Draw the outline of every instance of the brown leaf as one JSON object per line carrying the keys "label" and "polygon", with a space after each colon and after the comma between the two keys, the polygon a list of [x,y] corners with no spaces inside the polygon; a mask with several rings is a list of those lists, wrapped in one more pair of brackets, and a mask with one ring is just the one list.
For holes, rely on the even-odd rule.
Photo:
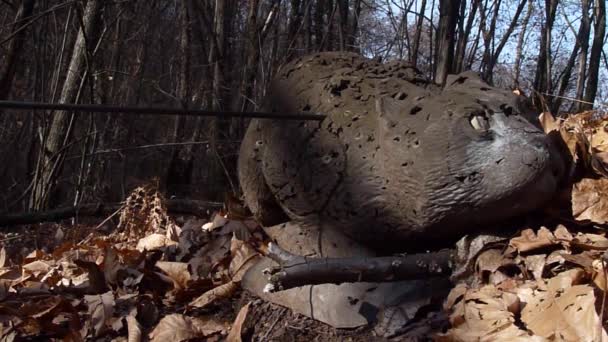
{"label": "brown leaf", "polygon": [[43,258],[44,254],[41,250],[36,249],[36,250],[33,251],[24,258],[24,262],[30,262]]}
{"label": "brown leaf", "polygon": [[251,245],[244,241],[239,240],[233,237],[231,241],[231,245],[230,248],[232,259],[229,266],[229,271],[231,275],[234,282],[240,282],[242,278],[246,272],[250,267],[254,266],[256,262],[260,257],[258,253]]}
{"label": "brown leaf", "polygon": [[574,218],[579,221],[591,221],[600,224],[604,224],[608,222],[608,179],[605,178],[595,179],[584,178],[574,185],[572,189],[572,213]]}
{"label": "brown leaf", "polygon": [[251,304],[250,302],[241,308],[237,316],[227,337],[227,342],[242,342],[242,331],[243,325],[247,317],[248,311]]}
{"label": "brown leaf", "polygon": [[562,254],[562,258],[566,261],[581,267],[582,268],[586,270],[584,271],[591,272],[593,269],[593,259],[589,253],[587,252],[582,252],[584,253],[574,254],[575,255],[567,254]]}
{"label": "brown leaf", "polygon": [[521,317],[527,328],[535,334],[547,338],[553,338],[559,336],[560,340],[571,341],[595,341],[608,339],[605,329],[598,329],[601,325],[599,317],[595,310],[595,296],[591,287],[587,285],[568,286],[568,281],[564,282],[559,279],[551,285],[551,280],[547,291],[541,290],[534,291],[530,297],[526,298],[527,304],[523,309]]}
{"label": "brown leaf", "polygon": [[110,291],[100,295],[85,295],[84,299],[88,306],[88,311],[92,325],[93,331],[93,337],[97,337],[109,327],[114,313],[114,307],[115,303],[114,298],[114,294]]}
{"label": "brown leaf", "polygon": [[546,134],[547,134],[553,131],[559,131],[559,130],[561,126],[561,122],[557,120],[556,119],[550,112],[544,112],[539,115],[539,119],[541,126]]}
{"label": "brown leaf", "polygon": [[525,263],[527,270],[531,271],[534,277],[534,279],[541,280],[544,268],[546,264],[547,257],[546,254],[539,254],[537,255],[530,255],[525,257]]}
{"label": "brown leaf", "polygon": [[162,234],[154,233],[139,239],[136,248],[139,251],[148,250],[148,251],[165,248],[165,247],[177,244],[173,241],[169,240],[166,236]]}
{"label": "brown leaf", "polygon": [[103,272],[96,263],[92,262],[79,260],[74,260],[75,264],[79,267],[84,269],[88,272],[89,286],[88,293],[100,293],[104,292],[107,288],[105,281],[105,276]]}
{"label": "brown leaf", "polygon": [[487,285],[477,290],[471,290],[466,292],[462,300],[456,304],[450,317],[453,327],[444,334],[440,334],[438,340],[441,341],[524,341],[528,338],[531,338],[526,330],[521,329],[515,325],[514,312],[518,312],[520,307],[519,300],[517,296],[513,294],[500,291],[495,287],[491,285]]}
{"label": "brown leaf", "polygon": [[3,268],[7,266],[6,261],[7,263],[6,253],[6,249],[5,251],[4,245],[0,250],[0,268]]}
{"label": "brown leaf", "polygon": [[513,247],[520,252],[527,252],[538,249],[550,246],[555,244],[555,237],[546,227],[541,227],[536,234],[532,229],[526,229],[522,231],[520,236],[510,239],[509,245]]}
{"label": "brown leaf", "polygon": [[227,329],[226,325],[210,320],[206,321],[201,319],[188,317],[180,314],[171,314],[163,318],[149,335],[151,342],[166,342],[164,341],[178,342],[191,339],[202,338],[215,334],[224,334]]}
{"label": "brown leaf", "polygon": [[38,277],[42,274],[46,274],[50,269],[52,267],[51,263],[46,261],[40,260],[36,260],[22,266],[23,274],[25,275],[30,274],[36,277]]}
{"label": "brown leaf", "polygon": [[602,234],[580,233],[571,241],[571,246],[584,250],[594,250],[603,251],[608,249],[608,239]]}
{"label": "brown leaf", "polygon": [[181,290],[186,288],[188,283],[191,279],[191,275],[189,271],[187,263],[178,262],[174,262],[158,261],[155,265],[170,277],[174,284],[174,286],[177,290]]}
{"label": "brown leaf", "polygon": [[142,330],[140,325],[136,318],[130,315],[126,317],[127,324],[128,334],[127,342],[140,342],[142,339]]}
{"label": "brown leaf", "polygon": [[122,268],[119,261],[118,256],[116,252],[113,247],[108,247],[105,251],[104,259],[103,264],[103,270],[104,276],[107,282],[111,284],[116,284],[117,276],[118,271]]}
{"label": "brown leaf", "polygon": [[202,308],[220,299],[228,298],[232,297],[238,288],[238,284],[232,281],[217,287],[204,293],[204,294],[197,298],[188,305],[191,307]]}
{"label": "brown leaf", "polygon": [[604,266],[601,259],[597,259],[592,261],[592,265],[591,266],[593,270],[593,274],[592,276],[594,284],[600,289],[605,292],[608,290],[608,286],[607,281],[608,276],[606,273]]}

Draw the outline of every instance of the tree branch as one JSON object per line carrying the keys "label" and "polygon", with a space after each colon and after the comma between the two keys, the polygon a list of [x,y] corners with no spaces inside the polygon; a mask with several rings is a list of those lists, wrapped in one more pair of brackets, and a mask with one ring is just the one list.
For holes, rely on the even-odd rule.
{"label": "tree branch", "polygon": [[275,292],[301,286],[331,283],[336,284],[358,282],[387,282],[434,277],[447,276],[451,273],[455,250],[444,250],[432,253],[387,257],[316,258],[310,258],[292,254],[282,249],[274,243],[269,243],[267,252],[267,256],[280,264],[263,271],[269,276],[268,283],[265,288],[264,292]]}

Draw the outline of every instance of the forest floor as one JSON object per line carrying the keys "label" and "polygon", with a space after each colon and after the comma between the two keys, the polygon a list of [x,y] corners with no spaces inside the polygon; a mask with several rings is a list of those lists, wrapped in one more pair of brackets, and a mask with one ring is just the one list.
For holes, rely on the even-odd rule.
{"label": "forest floor", "polygon": [[[220,295],[200,305],[200,309],[187,309],[186,301],[195,302],[192,294],[176,300],[178,293],[169,283],[182,281],[184,286],[197,287],[196,281],[183,279],[172,271],[167,271],[169,285],[149,291],[148,287],[127,289],[128,278],[116,281],[108,267],[108,247],[103,241],[111,240],[120,224],[117,219],[99,227],[95,221],[75,224],[69,220],[59,223],[14,226],[0,232],[2,247],[0,254],[0,310],[9,313],[1,318],[0,340],[13,340],[61,339],[66,340],[148,340],[142,334],[150,334],[150,340],[163,341],[201,340],[210,341],[226,339],[240,311],[247,306],[246,319],[239,323],[240,337],[231,336],[228,340],[259,341],[385,341],[366,327],[352,330],[337,329],[283,307],[264,301],[245,291],[237,288],[225,296]],[[131,250],[121,248],[117,263],[125,262],[129,253],[139,254],[135,245]],[[97,280],[90,268],[95,266],[80,262],[96,259],[100,266]],[[126,318],[130,315],[136,317],[138,328]],[[145,233],[140,241],[155,235]],[[190,222],[202,223],[197,218],[192,217]],[[227,247],[218,245],[215,253]],[[159,323],[163,317],[167,320],[165,325]],[[198,295],[206,293],[200,287]],[[207,291],[214,286],[210,282]],[[137,334],[140,339],[132,339]],[[211,323],[204,321],[211,318]]]}
{"label": "forest floor", "polygon": [[608,221],[608,168],[604,162],[608,151],[608,123],[593,121],[590,115],[579,115],[563,122],[544,117],[545,130],[559,132],[571,158],[573,179],[554,206],[546,211],[547,224],[522,227],[509,238],[481,235],[470,238],[466,258],[455,269],[470,269],[454,286],[441,308],[417,317],[413,324],[430,326],[434,314],[445,319],[434,330],[414,329],[389,339],[380,338],[374,328],[366,326],[355,329],[338,329],[260,299],[241,289],[240,283],[246,271],[261,258],[269,241],[260,226],[250,218],[227,212],[216,213],[211,219],[168,215],[163,196],[151,185],[136,188],[123,203],[123,207],[104,221],[87,219],[2,228],[0,236],[0,340],[133,341],[404,341],[432,339],[439,341],[495,340],[500,341],[589,341],[608,340],[605,328],[608,316],[606,304],[608,247],[606,228]]}

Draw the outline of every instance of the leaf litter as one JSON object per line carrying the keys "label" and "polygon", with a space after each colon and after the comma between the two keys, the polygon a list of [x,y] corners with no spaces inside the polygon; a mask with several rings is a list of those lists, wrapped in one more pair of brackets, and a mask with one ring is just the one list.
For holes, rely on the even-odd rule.
{"label": "leaf litter", "polygon": [[[49,238],[33,247],[9,248],[3,245],[0,253],[0,340],[37,339],[81,341],[95,339],[126,341],[245,340],[251,325],[260,324],[260,317],[270,306],[254,298],[232,308],[239,293],[242,276],[260,257],[259,248],[266,242],[259,226],[249,218],[224,212],[216,213],[209,221],[196,218],[185,219],[179,224],[168,215],[162,194],[152,185],[135,188],[125,201],[116,229],[109,233],[85,225],[66,227],[59,224],[41,224],[36,233]],[[570,178],[556,203],[545,212],[562,223],[526,228],[509,238],[481,235],[474,238],[466,237],[459,243],[459,254],[466,256],[462,261],[470,266],[460,268],[453,289],[443,303],[443,310],[448,315],[449,327],[427,337],[440,341],[608,341],[606,333],[606,301],[608,240],[604,229],[608,219],[608,122],[594,121],[591,111],[559,120],[545,113],[540,117],[547,133],[562,144]],[[295,329],[303,333],[313,331],[303,317],[277,309],[268,313],[263,337],[268,337],[272,329]],[[322,330],[326,336],[337,337],[335,330]],[[277,324],[282,318],[291,320],[280,328]],[[7,240],[16,241],[20,237],[6,234]]]}

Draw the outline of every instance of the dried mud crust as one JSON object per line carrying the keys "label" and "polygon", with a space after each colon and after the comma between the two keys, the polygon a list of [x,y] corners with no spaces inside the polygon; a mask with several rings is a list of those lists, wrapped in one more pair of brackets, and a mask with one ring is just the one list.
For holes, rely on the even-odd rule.
{"label": "dried mud crust", "polygon": [[375,336],[371,328],[365,327],[350,330],[346,329],[337,329],[323,323],[293,312],[289,309],[262,300],[244,291],[240,297],[239,305],[244,305],[250,302],[252,303],[249,309],[248,315],[243,327],[243,341],[274,341],[278,342],[289,341],[298,342],[321,341],[349,341],[353,342],[376,341],[382,342],[390,340]]}

